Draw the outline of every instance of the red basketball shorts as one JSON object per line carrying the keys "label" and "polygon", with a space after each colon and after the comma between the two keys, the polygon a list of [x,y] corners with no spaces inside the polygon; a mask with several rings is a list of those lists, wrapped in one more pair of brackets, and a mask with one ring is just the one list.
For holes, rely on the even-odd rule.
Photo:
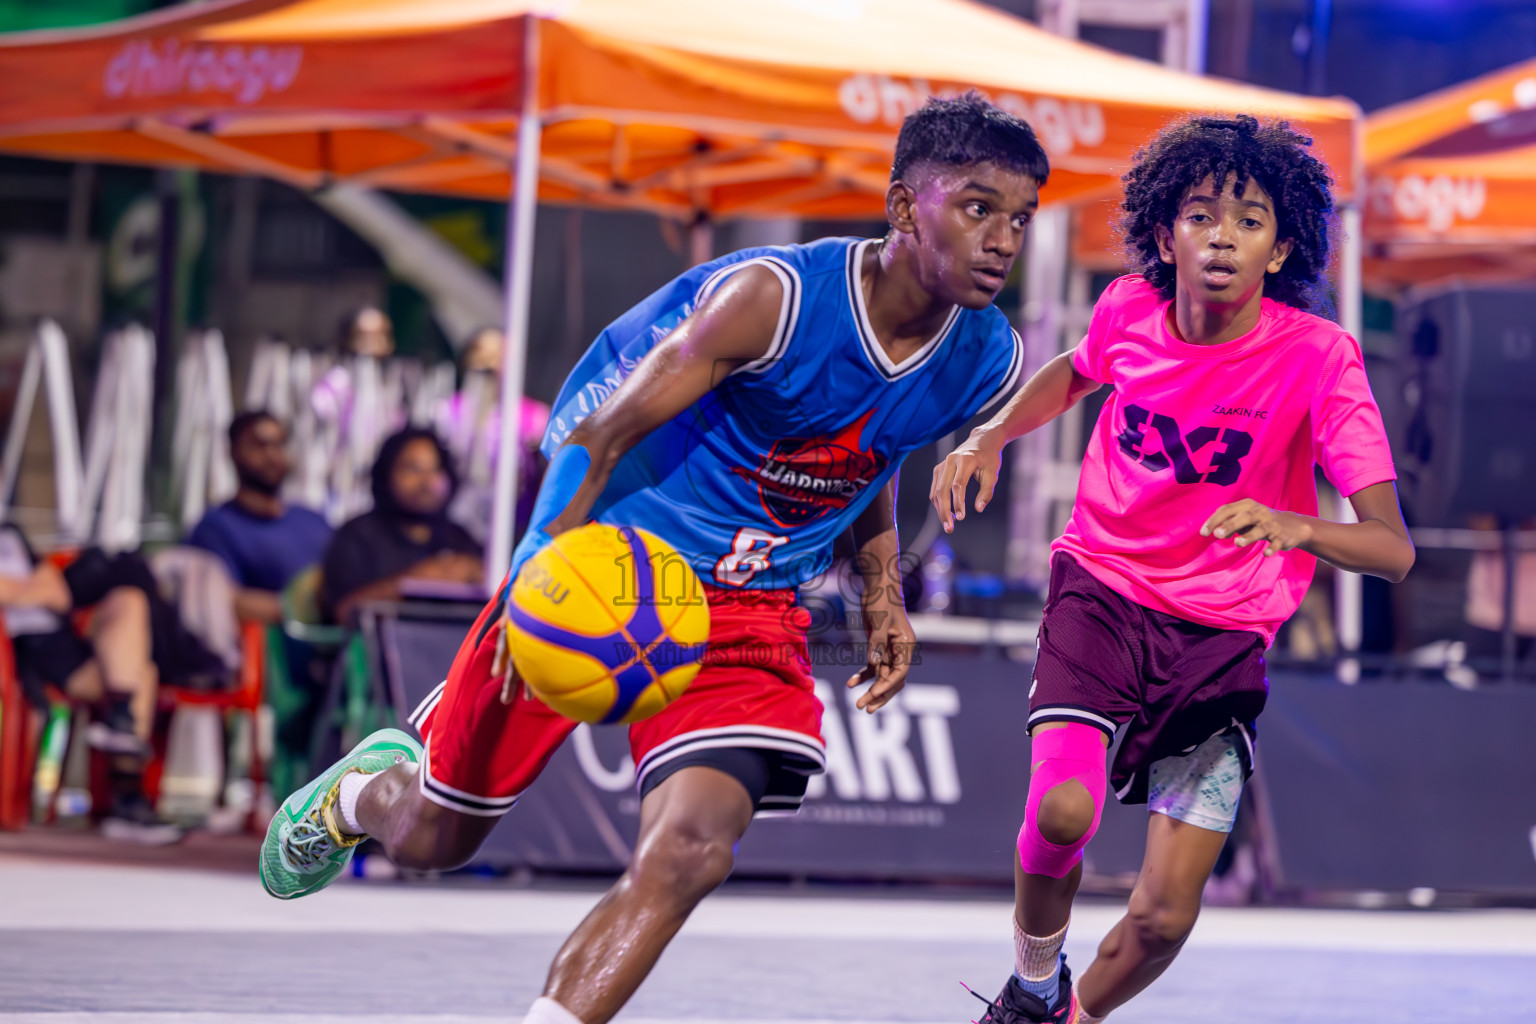
{"label": "red basketball shorts", "polygon": [[[796,604],[793,591],[737,591],[705,586],[711,613],[711,634],[702,669],[684,694],[657,715],[630,726],[630,744],[640,790],[645,793],[647,776],[668,771],[683,759],[693,764],[710,751],[746,748],[771,755],[771,781],[758,803],[759,811],[797,810],[808,777],[824,769],[825,759],[820,727],[822,708],[816,697],[804,633],[809,615]],[[447,677],[408,718],[424,739],[425,755],[420,776],[423,793],[437,804],[468,814],[493,817],[509,811],[577,724],[549,709],[518,684],[508,703],[502,701],[503,681],[491,673],[502,605],[494,600],[485,607],[460,648]]]}

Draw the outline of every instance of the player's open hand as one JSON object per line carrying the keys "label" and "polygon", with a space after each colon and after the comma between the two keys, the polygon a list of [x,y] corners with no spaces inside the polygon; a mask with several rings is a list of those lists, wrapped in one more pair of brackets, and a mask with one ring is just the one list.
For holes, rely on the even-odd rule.
{"label": "player's open hand", "polygon": [[1229,538],[1240,548],[1263,543],[1265,557],[1298,548],[1312,538],[1312,527],[1307,518],[1294,513],[1273,509],[1252,499],[1244,499],[1223,506],[1214,513],[1201,528],[1200,535],[1221,540]]}
{"label": "player's open hand", "polygon": [[938,513],[946,533],[952,532],[955,520],[964,520],[966,493],[970,482],[974,477],[979,483],[975,503],[976,511],[981,512],[992,499],[999,476],[1002,446],[984,428],[978,428],[934,469],[930,499]]}
{"label": "player's open hand", "polygon": [[847,687],[851,689],[865,683],[872,683],[857,700],[856,707],[872,714],[891,700],[904,686],[916,645],[915,635],[902,605],[883,600],[865,605],[863,612],[868,642],[866,666],[848,680]]}

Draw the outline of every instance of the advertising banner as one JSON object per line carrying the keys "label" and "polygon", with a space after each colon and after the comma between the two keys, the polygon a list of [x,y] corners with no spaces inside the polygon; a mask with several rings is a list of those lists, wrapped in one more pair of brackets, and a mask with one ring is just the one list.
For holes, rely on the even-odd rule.
{"label": "advertising banner", "polygon": [[[1536,687],[1498,686],[1467,692],[1443,684],[1377,683],[1346,687],[1329,675],[1274,673],[1269,704],[1259,723],[1258,760],[1273,881],[1287,888],[1536,892],[1536,746],[1528,736],[1536,717]],[[1023,733],[1032,665],[980,653],[921,652],[898,699],[874,716],[854,710],[856,692],[845,689],[857,644],[814,643],[829,770],[814,780],[798,816],[757,819],[738,849],[737,875],[1008,883],[1027,790],[1029,744]],[[628,860],[638,826],[638,802],[624,728],[582,726],[488,841],[480,856],[485,864],[557,870],[619,871]],[[464,623],[403,621],[384,633],[400,646],[382,661],[399,672],[410,705],[441,679],[463,634]],[[1110,801],[1085,859],[1086,874],[1129,882],[1141,865],[1147,810]]]}
{"label": "advertising banner", "polygon": [[[828,772],[811,780],[805,805],[797,816],[757,819],[739,847],[738,875],[1008,882],[1027,790],[1029,742],[1023,733],[1032,665],[973,653],[921,653],[899,698],[874,716],[853,709],[858,691],[843,686],[862,658],[857,644],[814,643]],[[479,859],[486,864],[567,870],[618,871],[628,861],[638,826],[638,801],[625,728],[581,726],[487,842]],[[444,675],[467,626],[455,623],[400,621],[384,633],[399,645],[382,663],[398,665],[408,712]],[[1123,808],[1112,802],[1088,857],[1088,872],[1103,875],[1133,874],[1139,867],[1145,832],[1145,808]]]}

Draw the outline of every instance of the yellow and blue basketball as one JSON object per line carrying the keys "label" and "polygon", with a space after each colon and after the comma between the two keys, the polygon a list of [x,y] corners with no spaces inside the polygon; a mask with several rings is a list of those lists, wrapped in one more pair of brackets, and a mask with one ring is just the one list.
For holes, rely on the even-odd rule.
{"label": "yellow and blue basketball", "polygon": [[709,608],[698,576],[677,551],[654,535],[642,530],[591,523],[561,534],[523,565],[511,589],[507,628],[509,648],[518,674],[532,694],[565,717],[591,723],[634,722],[657,713],[685,690],[701,668],[709,633]]}

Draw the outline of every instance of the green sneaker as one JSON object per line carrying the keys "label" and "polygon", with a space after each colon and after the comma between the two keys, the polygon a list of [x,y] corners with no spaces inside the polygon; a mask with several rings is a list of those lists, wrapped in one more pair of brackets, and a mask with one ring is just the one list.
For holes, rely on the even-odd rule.
{"label": "green sneaker", "polygon": [[423,753],[418,742],[399,730],[388,728],[376,731],[313,782],[291,795],[281,806],[268,829],[262,849],[259,867],[261,883],[269,894],[280,899],[294,899],[317,891],[329,885],[346,867],[363,836],[342,835],[336,827],[334,812],[341,778],[350,772],[376,773],[405,762],[419,763]]}

